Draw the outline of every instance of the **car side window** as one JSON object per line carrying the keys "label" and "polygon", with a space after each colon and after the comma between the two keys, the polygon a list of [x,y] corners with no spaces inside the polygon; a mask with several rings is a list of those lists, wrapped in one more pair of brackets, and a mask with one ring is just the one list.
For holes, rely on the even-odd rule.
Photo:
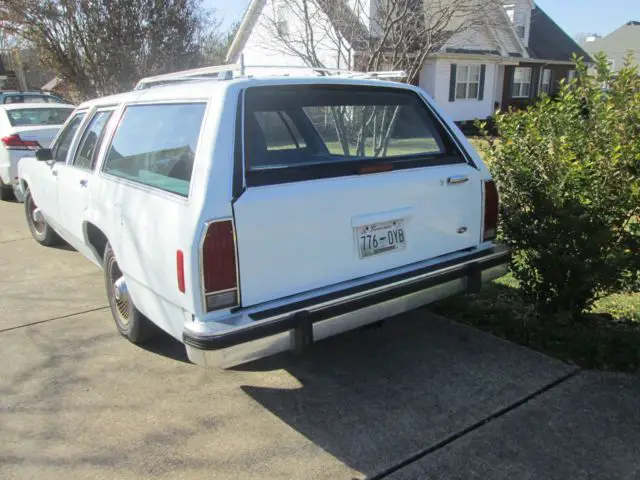
{"label": "car side window", "polygon": [[34,95],[29,95],[24,97],[25,103],[47,103],[46,97]]}
{"label": "car side window", "polygon": [[133,105],[126,108],[104,162],[103,170],[105,173],[183,196],[188,196],[191,177],[200,131],[206,107],[206,103],[184,103],[178,104]]}
{"label": "car side window", "polygon": [[5,95],[4,103],[7,104],[20,103],[24,103],[24,97],[21,95],[7,95],[6,97]]}
{"label": "car side window", "polygon": [[54,160],[57,162],[65,162],[69,149],[77,131],[85,115],[84,112],[75,115],[60,134],[52,151]]}
{"label": "car side window", "polygon": [[73,165],[79,168],[90,170],[94,168],[97,153],[104,130],[113,112],[111,109],[107,111],[99,111],[94,114],[84,132],[73,160]]}

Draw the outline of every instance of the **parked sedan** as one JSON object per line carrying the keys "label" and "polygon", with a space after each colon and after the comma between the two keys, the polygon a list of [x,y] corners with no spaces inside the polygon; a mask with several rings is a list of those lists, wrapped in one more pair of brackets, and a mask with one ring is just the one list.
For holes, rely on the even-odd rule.
{"label": "parked sedan", "polygon": [[51,93],[36,91],[0,91],[0,104],[31,103],[62,103],[64,104],[69,103],[60,97]]}
{"label": "parked sedan", "polygon": [[[36,149],[48,147],[64,122],[74,109],[74,106],[65,104],[27,103],[0,105],[0,199],[5,200],[12,198],[14,186],[18,179],[18,162],[20,158],[34,155]],[[21,196],[18,191],[16,197],[21,201]]]}

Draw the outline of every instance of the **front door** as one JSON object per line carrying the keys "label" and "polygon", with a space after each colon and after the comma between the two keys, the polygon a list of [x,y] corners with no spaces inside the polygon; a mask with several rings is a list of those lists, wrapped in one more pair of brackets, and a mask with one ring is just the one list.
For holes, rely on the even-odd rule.
{"label": "front door", "polygon": [[85,116],[86,112],[80,112],[75,115],[66,125],[58,136],[52,148],[53,160],[47,163],[46,168],[39,169],[44,177],[35,182],[30,187],[34,201],[44,214],[48,222],[60,231],[61,221],[60,209],[58,202],[58,179],[60,175],[65,169],[68,155],[75,136]]}
{"label": "front door", "polygon": [[97,156],[104,130],[114,110],[99,110],[94,113],[82,135],[75,151],[68,161],[66,165],[59,169],[57,185],[57,197],[63,233],[74,248],[87,256],[91,256],[91,252],[85,241],[84,228],[85,212],[87,208],[89,192],[92,185]]}

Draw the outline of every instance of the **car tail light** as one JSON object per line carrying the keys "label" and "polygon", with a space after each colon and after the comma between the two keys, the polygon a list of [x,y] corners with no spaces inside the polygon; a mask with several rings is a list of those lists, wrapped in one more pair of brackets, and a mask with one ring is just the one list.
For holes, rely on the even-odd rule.
{"label": "car tail light", "polygon": [[484,212],[483,235],[483,240],[487,241],[495,239],[497,234],[498,216],[499,201],[497,189],[493,180],[484,181]]}
{"label": "car tail light", "polygon": [[214,221],[209,224],[202,245],[202,270],[206,309],[208,311],[231,307],[239,304],[238,279],[235,232],[233,222],[230,220]]}
{"label": "car tail light", "polygon": [[23,140],[19,134],[11,134],[13,135],[6,136],[1,139],[2,143],[7,149],[14,150],[35,150],[40,148],[40,144],[34,140]]}
{"label": "car tail light", "polygon": [[177,278],[178,288],[180,292],[185,293],[186,287],[185,283],[184,264],[184,255],[182,250],[177,250],[176,255],[177,274]]}

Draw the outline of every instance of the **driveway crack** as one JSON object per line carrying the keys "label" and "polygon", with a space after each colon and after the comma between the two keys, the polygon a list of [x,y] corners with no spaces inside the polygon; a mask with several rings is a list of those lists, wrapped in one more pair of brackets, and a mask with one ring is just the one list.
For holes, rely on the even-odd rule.
{"label": "driveway crack", "polygon": [[0,333],[2,333],[27,327],[33,326],[57,320],[69,318],[80,315],[110,308],[107,306],[101,306],[103,307],[98,307],[66,315],[41,320],[20,325],[3,329],[0,329]]}
{"label": "driveway crack", "polygon": [[579,374],[582,370],[578,368],[568,373],[508,406],[497,411],[485,418],[449,436],[428,448],[417,453],[397,464],[371,477],[370,480],[375,480],[382,479],[411,464],[445,447],[466,435],[490,423],[538,397]]}

